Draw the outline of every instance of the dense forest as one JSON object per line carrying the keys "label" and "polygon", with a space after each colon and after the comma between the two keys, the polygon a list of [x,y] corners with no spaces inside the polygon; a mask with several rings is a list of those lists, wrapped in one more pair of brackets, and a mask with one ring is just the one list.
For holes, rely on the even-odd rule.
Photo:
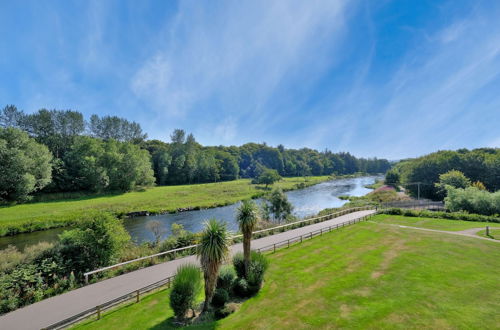
{"label": "dense forest", "polygon": [[396,181],[386,183],[396,183],[400,182],[413,196],[417,196],[418,192],[418,186],[420,186],[420,197],[437,200],[445,198],[445,194],[441,193],[439,184],[441,175],[454,170],[462,173],[472,182],[479,186],[484,186],[488,191],[492,192],[500,190],[500,149],[496,148],[482,148],[473,150],[461,149],[454,151],[440,151],[414,159],[404,160],[395,165],[393,169],[387,174],[386,181]]}
{"label": "dense forest", "polygon": [[385,173],[391,166],[387,160],[357,158],[347,152],[334,153],[327,150],[321,152],[311,149],[287,149],[282,145],[272,147],[265,144],[248,143],[241,146],[203,146],[196,141],[193,135],[179,129],[173,132],[169,143],[157,140],[149,140],[139,124],[119,117],[92,115],[87,121],[79,111],[42,109],[29,115],[11,104],[0,110],[0,169],[2,173],[0,180],[0,202],[26,201],[32,193],[83,191],[95,192],[108,191],[126,191],[138,186],[198,183],[223,181],[257,177],[267,169],[274,169],[282,176],[336,175],[351,174],[358,172],[373,173]]}

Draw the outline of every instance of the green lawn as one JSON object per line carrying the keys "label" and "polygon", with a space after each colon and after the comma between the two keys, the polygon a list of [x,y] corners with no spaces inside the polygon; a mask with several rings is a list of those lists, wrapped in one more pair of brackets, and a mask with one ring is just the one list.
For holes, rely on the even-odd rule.
{"label": "green lawn", "polygon": [[476,234],[482,237],[491,238],[498,240],[500,240],[500,229],[491,229],[490,227],[489,232],[489,236],[486,235],[486,229],[479,232]]}
{"label": "green lawn", "polygon": [[[203,184],[154,187],[141,192],[132,192],[115,195],[92,197],[85,197],[77,199],[32,203],[0,208],[0,236],[23,232],[27,232],[72,224],[90,211],[108,211],[118,215],[136,211],[148,211],[152,213],[172,212],[180,208],[196,207],[203,208],[232,204],[240,200],[262,195],[265,191],[263,186],[252,185],[249,179],[242,179],[233,181]],[[297,184],[311,185],[328,180],[329,176],[307,177],[307,182],[303,177],[293,178],[285,178],[279,182],[274,184],[274,187],[280,187],[286,190],[295,189]]]}
{"label": "green lawn", "polygon": [[[298,329],[315,328],[394,329],[449,329],[453,328],[488,329],[498,328],[500,321],[500,287],[497,282],[500,275],[500,249],[498,243],[471,238],[381,225],[377,223],[365,222],[335,231],[269,255],[271,263],[263,289],[257,296],[246,301],[236,313],[221,321],[197,326],[201,328],[254,329]],[[168,329],[172,327],[172,312],[168,306],[168,291],[162,291],[145,298],[140,304],[132,304],[105,315],[100,321],[93,321],[77,327],[87,329]],[[452,226],[455,221],[444,220]]]}
{"label": "green lawn", "polygon": [[451,231],[461,231],[466,229],[477,228],[483,228],[487,226],[495,225],[495,223],[482,222],[466,221],[458,220],[438,219],[432,218],[410,217],[401,216],[393,215],[385,215],[381,214],[372,218],[371,220],[387,224],[395,224],[416,227],[431,229]]}

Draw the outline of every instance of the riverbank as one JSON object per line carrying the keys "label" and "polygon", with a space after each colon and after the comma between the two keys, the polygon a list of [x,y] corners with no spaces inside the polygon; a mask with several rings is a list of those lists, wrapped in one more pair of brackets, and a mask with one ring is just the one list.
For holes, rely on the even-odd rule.
{"label": "riverbank", "polygon": [[[93,212],[108,212],[118,217],[125,217],[129,214],[159,214],[170,213],[188,210],[211,208],[233,204],[244,199],[260,197],[266,193],[264,186],[251,184],[250,179],[241,179],[239,180],[215,183],[153,187],[140,192],[131,192],[118,195],[91,197],[83,197],[79,199],[62,200],[24,204],[0,208],[0,237],[60,227],[71,226],[85,219]],[[328,176],[317,176],[315,177],[302,177],[284,178],[279,182],[275,183],[273,187],[279,187],[286,191],[304,188],[332,179]]]}

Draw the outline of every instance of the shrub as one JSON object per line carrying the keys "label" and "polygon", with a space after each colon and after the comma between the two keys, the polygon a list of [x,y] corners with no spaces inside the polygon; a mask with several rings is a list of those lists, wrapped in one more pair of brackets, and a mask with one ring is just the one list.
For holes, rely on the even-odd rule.
{"label": "shrub", "polygon": [[52,253],[53,244],[45,242],[40,242],[40,243],[27,247],[24,252],[20,252],[15,246],[10,245],[0,253],[0,272],[9,272],[17,266],[23,264],[31,263],[40,258]]}
{"label": "shrub", "polygon": [[248,294],[248,285],[247,281],[243,278],[240,278],[235,281],[233,289],[235,294],[240,297],[246,297]]}
{"label": "shrub", "polygon": [[237,305],[233,303],[229,304],[226,305],[226,306],[222,308],[216,309],[214,315],[217,320],[224,318],[228,316],[236,311]]}
{"label": "shrub", "polygon": [[242,252],[237,252],[233,257],[233,263],[234,269],[236,273],[238,278],[243,278],[245,274],[244,257]]}
{"label": "shrub", "polygon": [[255,251],[251,251],[251,259],[249,267],[248,277],[245,279],[245,283],[239,281],[244,278],[245,273],[244,269],[244,265],[243,254],[240,252],[235,254],[233,258],[233,265],[239,279],[236,281],[233,289],[236,294],[242,297],[255,294],[259,291],[264,278],[264,274],[268,267],[268,262],[264,255]]}
{"label": "shrub", "polygon": [[178,268],[176,276],[173,282],[172,289],[170,296],[170,305],[173,310],[176,317],[180,320],[184,318],[188,310],[194,308],[195,300],[201,289],[201,281],[200,270],[196,265],[186,264],[187,265],[182,265]]}
{"label": "shrub", "polygon": [[229,266],[225,266],[221,268],[217,281],[217,288],[221,288],[224,289],[229,292],[231,289],[233,284],[236,277],[236,273],[233,267]]}
{"label": "shrub", "polygon": [[259,253],[253,252],[252,257],[250,264],[249,271],[247,279],[248,287],[248,294],[251,295],[256,294],[260,290],[264,277],[264,275],[268,267],[268,262],[264,255]]}
{"label": "shrub", "polygon": [[6,249],[2,250],[0,254],[0,272],[4,272],[9,270],[13,268],[19,264],[23,261],[23,255],[15,246],[9,245]]}
{"label": "shrub", "polygon": [[224,306],[229,300],[229,296],[228,291],[222,288],[217,288],[214,293],[211,303],[214,307],[219,308]]}
{"label": "shrub", "polygon": [[104,266],[108,265],[117,258],[122,248],[130,239],[130,237],[119,220],[108,214],[102,213],[98,213],[89,220],[80,223],[78,228],[64,232],[60,236],[59,252],[68,272],[74,271],[76,275]]}
{"label": "shrub", "polygon": [[175,235],[171,236],[159,244],[158,249],[159,252],[163,252],[192,245],[196,244],[198,241],[198,235],[188,231],[184,230],[178,235],[179,236]]}
{"label": "shrub", "polygon": [[409,210],[397,208],[391,208],[379,212],[382,214],[394,215],[398,215],[412,217],[421,217],[442,219],[455,220],[471,221],[480,222],[489,222],[500,223],[500,218],[496,216],[488,216],[477,214],[471,214],[464,212],[442,212],[423,210]]}

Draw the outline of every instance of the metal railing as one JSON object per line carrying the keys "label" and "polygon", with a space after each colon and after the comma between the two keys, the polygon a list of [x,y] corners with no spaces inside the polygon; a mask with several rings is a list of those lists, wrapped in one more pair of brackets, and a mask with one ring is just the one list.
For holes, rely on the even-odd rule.
{"label": "metal railing", "polygon": [[[359,207],[351,208],[339,211],[322,216],[309,218],[265,229],[256,231],[251,234],[258,235],[269,231],[282,230],[288,227],[304,225],[307,223],[313,222],[316,223],[328,220],[347,214],[359,211],[366,210],[375,209],[371,206],[367,206],[365,207]],[[120,263],[105,267],[84,273],[85,280],[85,284],[88,284],[89,280],[89,276],[98,273],[120,267],[129,264],[144,260],[151,259],[156,257],[165,256],[171,254],[175,255],[176,253],[183,252],[189,250],[193,250],[199,245],[189,245],[191,246],[184,247],[162,252],[155,254],[138,258]],[[242,235],[236,235],[229,238],[232,240],[242,237]]]}
{"label": "metal railing", "polygon": [[[120,304],[134,299],[137,304],[140,300],[140,295],[165,286],[170,288],[174,275],[139,289],[130,292],[124,295],[92,308],[86,310],[44,328],[42,330],[62,329],[79,322],[94,315],[98,321],[99,320],[103,312]],[[286,246],[289,248],[292,244],[302,242],[306,240],[350,225],[364,221],[372,217],[374,214],[369,214],[361,217],[324,228],[316,230],[285,240],[262,247],[254,250],[259,252],[270,251],[276,252],[276,249]]]}

